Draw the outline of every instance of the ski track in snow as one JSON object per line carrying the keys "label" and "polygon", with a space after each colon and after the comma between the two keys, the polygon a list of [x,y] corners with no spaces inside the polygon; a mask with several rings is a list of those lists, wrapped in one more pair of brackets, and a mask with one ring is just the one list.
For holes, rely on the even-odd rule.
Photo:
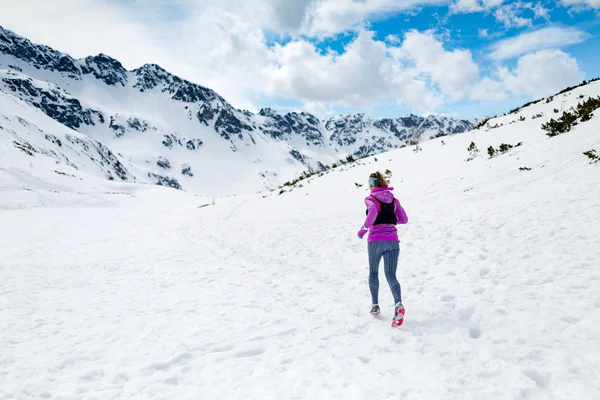
{"label": "ski track in snow", "polygon": [[[485,156],[465,163],[467,145],[473,139],[482,150],[484,144],[515,143],[522,135],[517,129],[446,138],[446,148],[436,140],[424,144],[421,154],[406,149],[362,161],[362,166],[329,174],[285,195],[222,198],[203,208],[207,200],[167,189],[120,184],[109,194],[96,189],[75,193],[39,191],[21,192],[8,185],[0,195],[0,399],[315,399],[595,399],[600,398],[600,299],[597,288],[600,283],[600,191],[598,165],[590,165],[580,153],[599,144],[599,117],[567,134],[549,140],[538,132],[525,137],[526,145],[490,161]],[[355,236],[364,218],[364,188],[354,187],[376,168],[393,170],[392,186],[408,213],[409,225],[400,226],[401,250],[398,273],[407,312],[403,327],[391,329],[393,302],[381,267],[380,274],[381,317],[371,318],[366,243]],[[529,172],[517,171],[522,164],[533,168]]]}

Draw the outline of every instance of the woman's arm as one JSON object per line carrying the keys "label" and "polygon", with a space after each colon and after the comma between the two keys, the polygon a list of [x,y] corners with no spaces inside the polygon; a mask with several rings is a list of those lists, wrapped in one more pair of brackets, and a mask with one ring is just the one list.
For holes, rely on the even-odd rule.
{"label": "woman's arm", "polygon": [[365,204],[367,208],[368,212],[364,223],[363,226],[368,229],[372,226],[376,219],[378,214],[378,208],[376,203],[371,197],[367,197],[365,200]]}
{"label": "woman's arm", "polygon": [[398,199],[395,199],[396,204],[395,205],[395,212],[398,224],[407,224],[408,220],[407,214],[401,205]]}

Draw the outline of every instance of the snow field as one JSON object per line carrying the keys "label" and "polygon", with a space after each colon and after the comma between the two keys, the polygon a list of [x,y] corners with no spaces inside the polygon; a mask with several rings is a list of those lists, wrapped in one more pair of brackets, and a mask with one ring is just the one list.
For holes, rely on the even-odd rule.
{"label": "snow field", "polygon": [[[418,154],[407,148],[361,160],[350,168],[345,166],[288,193],[224,198],[204,198],[163,188],[98,181],[90,177],[67,186],[67,177],[56,177],[39,187],[35,169],[9,175],[23,184],[5,184],[6,171],[0,171],[0,314],[0,399],[343,399],[600,399],[600,297],[596,289],[600,280],[600,164],[590,164],[581,152],[600,147],[600,116],[567,133],[550,139],[531,121],[426,142]],[[398,274],[407,311],[404,326],[391,329],[393,301],[381,268],[380,273],[381,318],[371,318],[366,243],[355,236],[364,218],[365,185],[370,171],[391,169],[391,186],[408,213],[409,224],[400,227],[401,251]],[[524,144],[490,160],[484,152],[488,145]],[[474,160],[466,163],[470,141],[475,142],[482,153]]]}

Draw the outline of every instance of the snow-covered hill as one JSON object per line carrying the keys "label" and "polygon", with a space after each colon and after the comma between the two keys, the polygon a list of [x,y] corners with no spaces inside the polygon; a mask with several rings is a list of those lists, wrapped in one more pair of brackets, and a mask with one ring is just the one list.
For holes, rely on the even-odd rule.
{"label": "snow-covered hill", "polygon": [[[0,168],[0,398],[7,399],[301,399],[600,399],[600,271],[600,164],[589,155],[600,153],[600,109],[586,121],[577,117],[570,130],[552,137],[540,127],[599,93],[598,81],[489,121],[481,129],[361,159],[313,176],[277,192],[229,197],[205,198],[170,189],[106,179],[104,168],[82,179],[48,171],[56,166],[37,166],[50,157],[26,156],[27,164]],[[392,299],[380,270],[381,319],[371,318],[366,243],[355,236],[364,219],[367,176],[377,169],[388,174],[410,222],[400,228],[401,250],[398,274],[407,315],[401,329],[391,329]],[[76,164],[90,156],[66,137],[79,135],[57,125],[43,130],[61,140],[64,146],[50,147],[52,140],[36,141],[31,147],[64,152]],[[21,137],[28,133],[17,118],[10,120],[11,129]],[[42,112],[25,117],[42,125]],[[13,116],[23,103],[13,99]],[[0,158],[6,157],[9,148],[3,146]]]}
{"label": "snow-covered hill", "polygon": [[272,188],[308,169],[323,170],[350,155],[359,156],[377,153],[441,135],[463,133],[473,128],[475,121],[453,119],[441,116],[418,117],[413,115],[394,119],[374,119],[362,114],[342,115],[322,121],[310,114],[293,112],[283,115],[272,109],[263,109],[257,114],[235,108],[212,90],[184,80],[153,64],[148,64],[129,72],[116,60],[103,54],[78,60],[44,45],[38,45],[0,26],[0,90],[21,99],[67,127],[85,134],[122,156],[121,162],[131,162],[146,173],[135,177],[139,181],[173,182],[173,186],[200,193],[240,193]]}

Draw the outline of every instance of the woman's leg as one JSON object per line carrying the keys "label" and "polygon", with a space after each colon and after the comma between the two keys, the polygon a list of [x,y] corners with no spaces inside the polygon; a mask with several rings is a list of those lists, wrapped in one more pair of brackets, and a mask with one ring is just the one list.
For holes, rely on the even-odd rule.
{"label": "woman's leg", "polygon": [[369,271],[369,286],[372,298],[372,304],[378,304],[378,294],[379,286],[378,271],[380,262],[382,255],[380,245],[378,242],[369,242],[368,245]]}
{"label": "woman's leg", "polygon": [[394,298],[394,304],[401,303],[401,287],[397,279],[396,274],[400,250],[397,242],[395,245],[392,245],[392,249],[387,251],[383,253],[385,275],[389,285],[391,291]]}

